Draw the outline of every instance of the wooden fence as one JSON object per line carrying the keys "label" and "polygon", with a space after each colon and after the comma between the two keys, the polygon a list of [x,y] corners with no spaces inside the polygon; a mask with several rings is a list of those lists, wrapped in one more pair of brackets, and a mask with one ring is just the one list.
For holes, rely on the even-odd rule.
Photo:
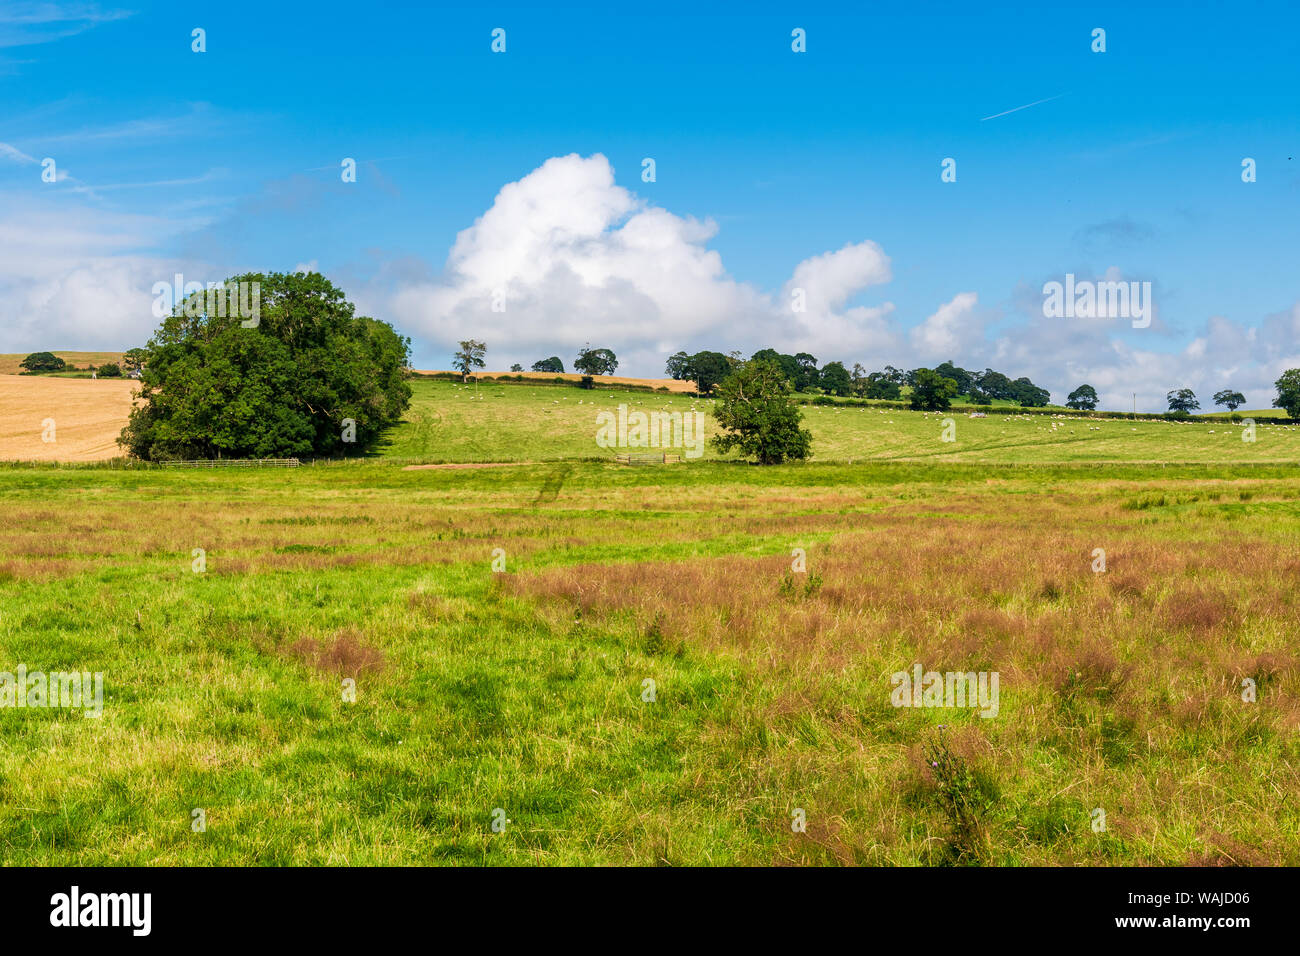
{"label": "wooden fence", "polygon": [[659,464],[672,464],[681,462],[681,456],[674,454],[643,454],[621,453],[615,455],[615,463],[633,466],[641,466]]}
{"label": "wooden fence", "polygon": [[200,468],[243,467],[297,467],[301,464],[298,458],[290,458],[286,459],[223,459],[176,461],[164,463],[170,466]]}

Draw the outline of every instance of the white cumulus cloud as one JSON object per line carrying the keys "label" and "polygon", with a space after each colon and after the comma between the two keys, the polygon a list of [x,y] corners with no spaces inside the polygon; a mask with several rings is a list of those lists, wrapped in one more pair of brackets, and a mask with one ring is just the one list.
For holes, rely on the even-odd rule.
{"label": "white cumulus cloud", "polygon": [[[874,241],[855,244],[800,262],[778,297],[732,278],[708,243],[718,232],[715,222],[679,216],[650,204],[615,183],[613,170],[603,154],[584,158],[574,154],[555,158],[499,191],[490,209],[455,239],[441,277],[405,283],[389,297],[388,310],[398,325],[444,349],[470,336],[501,344],[523,356],[600,342],[615,344],[625,367],[638,364],[644,372],[657,375],[667,352],[680,348],[737,346],[841,349],[885,344],[898,338],[886,320],[893,306],[842,308],[855,293],[890,279],[889,259]],[[803,289],[806,311],[795,313],[790,297],[795,288]]]}
{"label": "white cumulus cloud", "polygon": [[941,306],[930,316],[911,330],[909,338],[918,355],[937,364],[949,359],[960,364],[962,355],[968,354],[984,335],[983,328],[973,313],[979,298],[975,292],[962,292]]}

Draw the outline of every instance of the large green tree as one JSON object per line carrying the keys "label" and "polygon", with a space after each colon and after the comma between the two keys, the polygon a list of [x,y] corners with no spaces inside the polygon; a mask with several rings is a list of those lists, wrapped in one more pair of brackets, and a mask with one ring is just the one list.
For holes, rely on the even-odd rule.
{"label": "large green tree", "polygon": [[719,383],[732,374],[733,366],[726,355],[715,351],[705,350],[692,355],[689,360],[687,379],[695,381],[698,393],[707,394],[713,391]]}
{"label": "large green tree", "polygon": [[936,371],[925,368],[917,368],[910,373],[912,381],[911,408],[919,410],[946,410],[951,406],[951,401],[957,394],[957,383],[952,379],[941,375]]}
{"label": "large green tree", "polygon": [[787,459],[807,459],[811,449],[811,432],[800,427],[803,416],[790,397],[791,385],[778,363],[767,359],[752,360],[721,382],[717,389],[718,400],[713,410],[722,432],[711,440],[723,454],[737,447],[743,455],[756,458],[760,464],[778,464]]}
{"label": "large green tree", "polygon": [[1278,394],[1273,403],[1274,407],[1285,409],[1289,417],[1293,419],[1300,419],[1300,369],[1290,369],[1283,373],[1275,383]]}
{"label": "large green tree", "polygon": [[323,456],[372,448],[384,428],[396,423],[409,404],[412,391],[404,376],[409,362],[409,342],[385,322],[357,315],[341,291],[318,273],[241,275],[227,282],[260,282],[260,317],[250,328],[236,315],[186,314],[185,303],[178,303],[147,344],[148,362],[142,374],[140,399],[118,441],[134,456],[154,460]]}

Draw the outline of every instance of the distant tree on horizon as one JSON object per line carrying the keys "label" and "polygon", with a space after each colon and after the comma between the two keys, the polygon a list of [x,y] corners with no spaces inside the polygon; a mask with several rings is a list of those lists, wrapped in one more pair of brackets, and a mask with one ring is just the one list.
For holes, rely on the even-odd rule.
{"label": "distant tree on horizon", "polygon": [[866,378],[862,394],[864,398],[883,400],[897,400],[901,398],[901,383],[897,379],[903,376],[894,374],[897,370],[887,365],[885,370],[870,373]]}
{"label": "distant tree on horizon", "polygon": [[1183,388],[1175,390],[1167,392],[1168,411],[1180,414],[1187,414],[1200,408],[1199,402],[1190,388]]}
{"label": "distant tree on horizon", "polygon": [[453,368],[462,373],[463,381],[467,380],[468,375],[475,368],[484,368],[486,347],[484,343],[472,339],[459,342],[459,350],[454,354],[453,363]]}
{"label": "distant tree on horizon", "polygon": [[[775,363],[797,392],[819,391],[840,396],[852,395],[875,400],[900,400],[904,385],[915,388],[918,368],[907,372],[888,364],[879,372],[866,373],[861,363],[854,363],[851,372],[842,361],[832,361],[819,370],[817,358],[809,353],[783,354],[771,347],[755,351],[748,362],[767,361]],[[1023,376],[1014,380],[1002,373],[987,368],[982,372],[969,371],[948,360],[929,371],[955,384],[956,391],[949,399],[965,395],[975,404],[990,405],[995,400],[1015,402],[1023,407],[1043,407],[1051,403],[1051,393]],[[676,380],[696,380],[700,393],[706,393],[726,376],[720,362],[726,361],[734,372],[745,363],[736,350],[728,354],[706,351],[691,355],[679,350],[667,359],[665,373]],[[932,382],[926,387],[932,392],[935,387]],[[1093,390],[1090,398],[1095,402],[1096,396]],[[935,396],[929,395],[923,401],[929,401]]]}
{"label": "distant tree on horizon", "polygon": [[979,373],[974,376],[976,386],[993,400],[1014,400],[1013,382],[1004,374],[987,368],[983,373]]}
{"label": "distant tree on horizon", "polygon": [[811,386],[817,385],[819,376],[818,365],[818,360],[810,354],[805,352],[799,352],[793,356],[797,369],[794,384],[796,391],[803,391]]}
{"label": "distant tree on horizon", "polygon": [[1067,398],[1066,407],[1081,410],[1095,410],[1099,400],[1098,396],[1094,388],[1088,384],[1083,384],[1070,393]]}
{"label": "distant tree on horizon", "polygon": [[[801,390],[800,384],[804,377],[799,361],[796,356],[779,353],[775,349],[768,348],[756,351],[749,361],[762,360],[767,360],[775,362],[796,390]],[[817,360],[812,359],[814,367]],[[806,357],[811,359],[811,355]]]}
{"label": "distant tree on horizon", "polygon": [[974,374],[956,365],[949,360],[935,367],[934,371],[944,377],[952,379],[957,385],[957,395],[969,395],[976,386]]}
{"label": "distant tree on horizon", "polygon": [[826,393],[841,396],[846,396],[851,392],[852,380],[849,373],[841,362],[836,361],[829,363],[822,368],[818,379],[820,386]]}
{"label": "distant tree on horizon", "polygon": [[1023,407],[1043,407],[1050,403],[1050,392],[1033,384],[1027,377],[1021,377],[1012,382],[1012,399],[1017,402]]}
{"label": "distant tree on horizon", "polygon": [[863,395],[867,384],[867,374],[865,368],[859,362],[855,362],[850,373],[850,379],[851,383],[850,388],[853,395],[860,397]]}
{"label": "distant tree on horizon", "polygon": [[717,385],[733,373],[734,369],[732,363],[727,356],[715,351],[705,350],[690,357],[688,379],[696,382],[698,394],[707,394],[713,391]]}
{"label": "distant tree on horizon", "polygon": [[690,356],[683,351],[678,351],[669,357],[666,364],[665,373],[675,380],[685,380],[689,378],[690,364]]}
{"label": "distant tree on horizon", "polygon": [[562,360],[557,356],[553,356],[546,359],[535,361],[531,367],[531,371],[562,374],[565,370]]}
{"label": "distant tree on horizon", "polygon": [[140,348],[133,348],[128,350],[124,353],[122,365],[129,372],[134,372],[139,370],[144,367],[148,358],[148,353],[146,349]]}
{"label": "distant tree on horizon", "polygon": [[909,373],[912,381],[911,406],[914,410],[923,410],[940,411],[950,409],[951,399],[957,395],[957,384],[953,379],[940,375],[936,371],[925,368],[918,368]]}
{"label": "distant tree on horizon", "polygon": [[29,354],[20,362],[20,367],[32,372],[60,371],[66,368],[66,361],[47,351]]}
{"label": "distant tree on horizon", "polygon": [[1213,395],[1214,404],[1226,406],[1230,412],[1235,411],[1239,407],[1244,404],[1246,400],[1243,394],[1237,391],[1227,389],[1223,389]]}
{"label": "distant tree on horizon", "polygon": [[900,369],[896,368],[891,365],[886,365],[881,373],[886,380],[901,387],[902,385],[907,384],[907,373]]}
{"label": "distant tree on horizon", "polygon": [[617,368],[619,363],[615,354],[612,350],[604,348],[591,349],[588,344],[579,350],[577,358],[574,362],[574,366],[578,371],[588,375],[612,374]]}

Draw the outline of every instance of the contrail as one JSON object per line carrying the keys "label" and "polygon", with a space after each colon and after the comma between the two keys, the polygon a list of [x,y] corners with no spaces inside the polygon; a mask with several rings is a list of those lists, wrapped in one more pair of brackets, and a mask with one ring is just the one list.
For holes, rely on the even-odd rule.
{"label": "contrail", "polygon": [[979,121],[982,122],[1003,116],[1044,103],[1054,100],[1068,94],[1063,93],[1027,104],[1002,112],[985,117]]}

